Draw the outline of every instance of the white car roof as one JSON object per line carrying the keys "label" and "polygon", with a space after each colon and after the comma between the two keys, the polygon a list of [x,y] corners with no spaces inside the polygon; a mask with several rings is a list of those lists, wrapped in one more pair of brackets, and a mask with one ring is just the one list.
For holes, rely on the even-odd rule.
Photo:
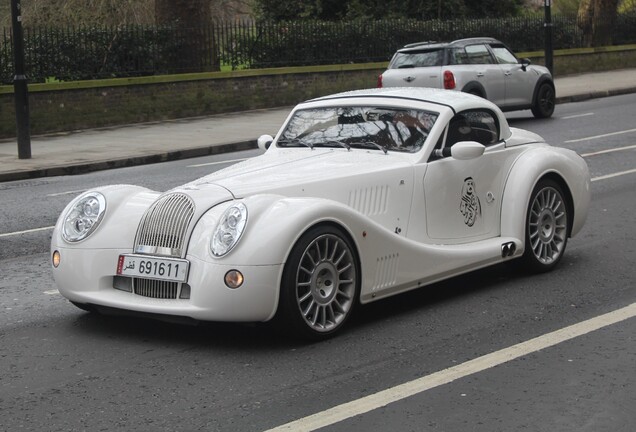
{"label": "white car roof", "polygon": [[466,93],[441,89],[418,87],[409,87],[405,88],[395,87],[388,87],[386,88],[377,88],[349,91],[326,96],[314,99],[306,102],[325,102],[331,100],[338,100],[341,102],[346,99],[363,98],[398,99],[403,102],[414,101],[436,104],[452,109],[456,113],[467,110],[485,108],[490,109],[498,116],[501,132],[501,137],[505,139],[509,138],[511,134],[507,120],[501,110],[493,103],[483,98]]}

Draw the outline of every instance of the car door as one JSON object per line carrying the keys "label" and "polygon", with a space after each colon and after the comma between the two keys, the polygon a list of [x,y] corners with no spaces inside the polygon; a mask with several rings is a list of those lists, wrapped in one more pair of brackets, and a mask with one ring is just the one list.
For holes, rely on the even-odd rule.
{"label": "car door", "polygon": [[488,48],[485,44],[473,44],[465,47],[465,60],[469,64],[464,64],[452,67],[456,72],[457,85],[458,89],[466,92],[479,94],[483,96],[483,93],[476,84],[480,85],[486,93],[487,99],[500,106],[505,103],[505,80],[504,73],[500,65],[496,62]]}
{"label": "car door", "polygon": [[445,133],[445,139],[440,143],[440,147],[451,147],[460,141],[477,141],[486,147],[483,155],[469,160],[457,160],[450,156],[444,157],[433,156],[424,175],[424,192],[426,203],[426,224],[427,234],[431,241],[449,244],[457,244],[500,236],[501,199],[506,176],[515,158],[514,149],[507,149],[504,142],[499,139],[499,126],[496,115],[491,110],[481,109],[461,112],[454,116],[450,122]]}
{"label": "car door", "polygon": [[515,55],[502,44],[492,44],[491,48],[496,59],[503,71],[505,80],[505,101],[503,107],[526,106],[531,105],[535,84],[538,76],[521,65]]}

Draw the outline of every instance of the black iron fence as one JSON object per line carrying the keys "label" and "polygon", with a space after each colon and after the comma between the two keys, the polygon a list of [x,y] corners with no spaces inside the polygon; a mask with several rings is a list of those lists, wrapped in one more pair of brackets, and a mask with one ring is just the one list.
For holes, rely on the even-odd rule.
{"label": "black iron fence", "polygon": [[[426,40],[444,41],[475,36],[488,36],[500,39],[516,51],[531,51],[544,49],[544,16],[527,16],[510,18],[437,21],[394,20],[374,21],[328,22],[301,21],[297,22],[266,22],[212,23],[205,28],[189,29],[147,26],[39,28],[25,28],[25,53],[29,82],[86,80],[113,77],[126,77],[178,73],[326,64],[361,63],[388,60],[396,49],[408,43]],[[553,20],[553,45],[555,49],[582,47],[585,36],[578,25],[575,16],[554,15]],[[12,45],[10,28],[5,28],[0,35],[0,84],[11,84],[13,79]],[[614,44],[636,43],[636,13],[619,15],[613,29],[612,39]]]}

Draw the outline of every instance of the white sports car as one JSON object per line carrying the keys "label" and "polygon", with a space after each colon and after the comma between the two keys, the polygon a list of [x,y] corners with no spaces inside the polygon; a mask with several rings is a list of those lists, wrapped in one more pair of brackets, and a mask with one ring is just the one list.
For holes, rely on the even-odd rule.
{"label": "white sports car", "polygon": [[532,272],[551,270],[563,256],[568,238],[578,233],[584,223],[590,202],[590,177],[585,161],[572,151],[547,145],[539,135],[510,127],[500,109],[487,100],[463,93],[421,88],[390,88],[348,92],[311,100],[295,107],[276,137],[262,136],[258,141],[264,154],[163,193],[129,185],[114,185],[91,190],[74,199],[61,214],[52,236],[51,253],[54,277],[61,293],[78,307],[91,311],[135,313],[165,319],[259,322],[275,318],[300,335],[316,339],[328,337],[341,329],[359,303],[366,303],[490,265],[516,259]]}

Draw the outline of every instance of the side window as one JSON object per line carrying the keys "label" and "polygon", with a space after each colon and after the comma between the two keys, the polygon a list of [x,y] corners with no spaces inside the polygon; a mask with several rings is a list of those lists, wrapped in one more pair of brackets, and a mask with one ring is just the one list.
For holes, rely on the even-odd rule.
{"label": "side window", "polygon": [[518,62],[517,58],[504,46],[498,45],[493,45],[491,47],[499,64],[517,64]]}
{"label": "side window", "polygon": [[452,65],[468,64],[470,63],[468,55],[464,49],[456,48],[449,50],[449,64]]}
{"label": "side window", "polygon": [[480,44],[476,45],[470,45],[465,47],[465,51],[470,64],[493,64],[494,61],[486,45]]}
{"label": "side window", "polygon": [[499,141],[499,126],[495,114],[488,110],[470,110],[455,115],[449,123],[446,138],[445,147],[450,147],[460,141],[475,141],[486,146],[493,144]]}

